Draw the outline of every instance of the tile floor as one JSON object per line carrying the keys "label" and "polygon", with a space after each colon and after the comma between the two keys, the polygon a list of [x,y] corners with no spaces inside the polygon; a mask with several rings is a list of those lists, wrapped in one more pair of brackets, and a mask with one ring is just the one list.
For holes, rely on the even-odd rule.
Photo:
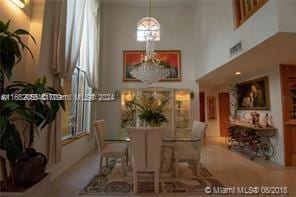
{"label": "tile floor", "polygon": [[[237,187],[252,186],[256,187],[271,186],[278,187],[283,186],[288,187],[289,192],[289,196],[296,196],[296,167],[289,167],[289,168],[278,165],[270,161],[261,160],[252,161],[239,153],[233,151],[229,151],[224,144],[224,140],[221,138],[211,137],[207,137],[205,145],[202,150],[202,164],[219,180],[227,187]],[[88,155],[82,160],[75,165],[56,180],[54,182],[49,197],[74,197],[79,196],[78,194],[83,188],[93,177],[97,173],[98,167],[98,160],[95,151]],[[215,196],[214,194],[209,196]]]}

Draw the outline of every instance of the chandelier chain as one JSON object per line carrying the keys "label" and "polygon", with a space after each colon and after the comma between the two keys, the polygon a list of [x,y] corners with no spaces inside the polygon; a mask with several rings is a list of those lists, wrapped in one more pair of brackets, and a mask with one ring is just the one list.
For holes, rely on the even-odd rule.
{"label": "chandelier chain", "polygon": [[145,31],[146,49],[146,54],[144,58],[141,62],[141,65],[134,68],[130,71],[131,76],[144,82],[145,83],[150,85],[150,84],[158,82],[160,80],[164,79],[169,76],[170,72],[170,70],[162,65],[160,65],[160,60],[156,58],[156,55],[154,51],[154,41],[156,37],[157,36],[153,34],[153,31],[151,25],[151,17],[152,19],[151,9],[152,5],[151,4],[151,0],[149,0],[149,14],[148,27],[146,33]]}

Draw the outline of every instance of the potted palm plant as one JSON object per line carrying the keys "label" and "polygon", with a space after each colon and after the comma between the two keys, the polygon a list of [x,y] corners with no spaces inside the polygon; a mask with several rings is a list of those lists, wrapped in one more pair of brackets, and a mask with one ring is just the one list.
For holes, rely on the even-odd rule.
{"label": "potted palm plant", "polygon": [[[29,35],[35,44],[34,37],[27,31],[22,29],[18,29],[14,31],[9,31],[9,26],[10,20],[6,23],[0,21],[0,115],[0,149],[6,153],[6,158],[2,155],[0,156],[1,166],[1,170],[3,179],[1,189],[5,191],[22,191],[39,182],[45,175],[45,171],[47,162],[47,158],[41,153],[39,153],[32,147],[34,140],[35,133],[55,120],[57,112],[61,108],[65,109],[64,100],[55,100],[47,99],[48,95],[59,94],[59,92],[53,88],[46,85],[46,77],[37,80],[33,83],[18,81],[12,82],[10,86],[5,86],[4,82],[11,79],[13,67],[22,59],[22,55],[21,51],[25,49],[33,56],[31,51],[27,45],[22,41],[21,36]],[[29,140],[22,140],[20,133],[22,132],[16,125],[16,121],[21,121],[25,126],[24,132],[29,132]],[[9,160],[10,168],[10,176],[7,175],[6,159]]]}

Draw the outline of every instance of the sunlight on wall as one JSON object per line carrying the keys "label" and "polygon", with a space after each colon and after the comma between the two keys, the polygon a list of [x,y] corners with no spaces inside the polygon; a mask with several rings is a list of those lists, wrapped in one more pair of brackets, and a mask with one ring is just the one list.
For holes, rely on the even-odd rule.
{"label": "sunlight on wall", "polygon": [[[14,21],[19,20],[20,24],[26,25],[31,16],[30,15],[31,6],[30,4],[26,6],[22,9],[12,2],[8,0],[1,0],[0,3],[1,13],[0,11],[1,15],[0,15],[2,20],[12,20]],[[25,19],[26,23],[22,23]]]}
{"label": "sunlight on wall", "polygon": [[[23,9],[20,8],[10,1],[8,0],[0,0],[0,20],[6,22],[10,20],[11,20],[10,25],[10,29],[15,30],[13,29],[22,28],[28,30],[30,30],[31,10],[31,6],[27,6]],[[26,68],[25,66],[26,62],[26,55],[24,55],[21,62],[16,65],[13,70],[13,76],[12,80],[25,80],[25,73],[24,75]],[[25,44],[28,44],[28,37],[24,37],[23,40]]]}
{"label": "sunlight on wall", "polygon": [[12,2],[16,5],[21,8],[24,8],[25,6],[24,2],[23,2],[20,0],[9,0]]}

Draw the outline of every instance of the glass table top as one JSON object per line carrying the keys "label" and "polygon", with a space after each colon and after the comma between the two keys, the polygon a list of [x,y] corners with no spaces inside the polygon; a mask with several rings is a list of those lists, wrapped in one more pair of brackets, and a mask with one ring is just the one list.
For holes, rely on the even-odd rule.
{"label": "glass table top", "polygon": [[[196,142],[200,141],[200,139],[191,135],[191,133],[190,132],[182,133],[184,132],[177,134],[165,134],[164,138],[163,136],[163,141],[166,142]],[[120,132],[115,132],[107,133],[105,137],[105,141],[108,141],[113,142],[111,141],[118,142],[129,142],[129,139],[128,134],[126,131],[122,131]]]}

